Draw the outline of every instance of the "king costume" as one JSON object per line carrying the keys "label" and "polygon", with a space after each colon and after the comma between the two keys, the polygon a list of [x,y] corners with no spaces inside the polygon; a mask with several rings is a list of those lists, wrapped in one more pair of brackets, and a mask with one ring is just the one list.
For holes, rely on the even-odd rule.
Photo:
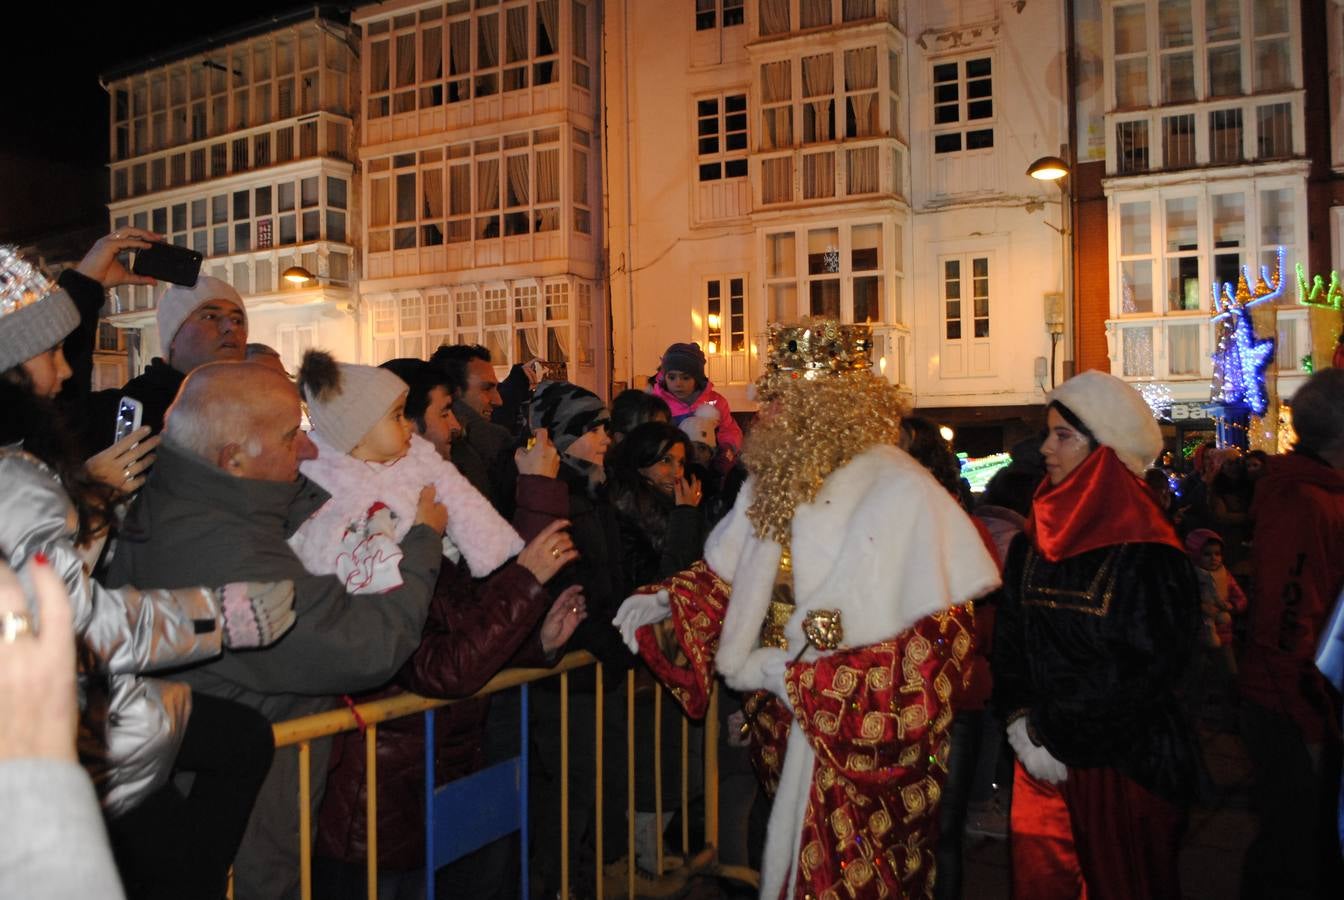
{"label": "king costume", "polygon": [[969,681],[974,638],[971,601],[999,586],[998,572],[971,520],[928,472],[897,446],[901,401],[892,386],[870,372],[868,329],[819,319],[794,326],[772,326],[766,375],[756,384],[764,412],[746,447],[750,476],[733,509],[708,538],[704,561],[627,599],[615,622],[692,717],[704,716],[716,671],[733,688],[749,693],[745,706],[755,771],[774,800],[762,868],[761,898],[896,898],[932,894],[938,803],[947,770],[950,726],[957,698]]}

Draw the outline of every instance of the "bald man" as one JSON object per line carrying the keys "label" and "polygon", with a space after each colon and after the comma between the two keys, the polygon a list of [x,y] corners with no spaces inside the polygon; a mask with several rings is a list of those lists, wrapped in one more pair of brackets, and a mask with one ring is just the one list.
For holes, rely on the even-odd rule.
{"label": "bald man", "polygon": [[[300,428],[299,396],[293,384],[273,367],[251,363],[212,363],[190,373],[168,414],[158,461],[127,518],[109,578],[111,585],[134,583],[142,587],[167,587],[244,580],[294,580],[297,624],[283,640],[267,650],[225,654],[212,663],[177,675],[196,691],[252,705],[274,722],[333,708],[341,695],[372,689],[389,681],[417,646],[442,557],[441,538],[446,514],[430,495],[422,504],[415,523],[401,544],[402,587],[380,595],[350,595],[337,577],[308,575],[285,541],[295,528],[327,500],[326,493],[298,473],[299,461],[315,457],[316,450]],[[235,865],[237,899],[285,897],[297,884],[299,874],[297,753],[279,752],[260,794]],[[326,773],[329,742],[312,744],[312,773]],[[325,780],[320,775],[311,782],[314,813],[321,800]]]}

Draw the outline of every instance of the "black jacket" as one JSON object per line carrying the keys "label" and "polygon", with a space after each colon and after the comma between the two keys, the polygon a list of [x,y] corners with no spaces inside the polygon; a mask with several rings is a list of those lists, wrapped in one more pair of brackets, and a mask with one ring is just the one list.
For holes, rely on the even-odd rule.
{"label": "black jacket", "polygon": [[1188,802],[1195,784],[1196,760],[1189,729],[1177,703],[1176,688],[1195,649],[1200,618],[1198,585],[1193,567],[1183,552],[1164,544],[1138,543],[1104,547],[1051,563],[1038,553],[1027,535],[1019,534],[1010,546],[994,633],[992,665],[995,710],[1006,719],[1021,711],[1050,753],[1069,767],[1112,767],[1171,802]]}

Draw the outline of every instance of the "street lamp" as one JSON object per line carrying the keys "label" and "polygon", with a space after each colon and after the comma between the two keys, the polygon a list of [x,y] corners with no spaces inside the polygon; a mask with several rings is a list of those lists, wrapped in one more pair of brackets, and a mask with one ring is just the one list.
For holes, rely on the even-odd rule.
{"label": "street lamp", "polygon": [[282,272],[282,278],[289,283],[296,285],[301,285],[318,278],[314,275],[305,268],[300,266],[293,266]]}
{"label": "street lamp", "polygon": [[[1075,319],[1074,312],[1072,274],[1072,195],[1069,183],[1070,167],[1065,160],[1057,156],[1045,156],[1038,159],[1028,167],[1026,174],[1036,180],[1056,183],[1062,192],[1061,211],[1061,224],[1058,228],[1045,222],[1052,228],[1058,231],[1061,237],[1062,253],[1061,263],[1064,299],[1063,317],[1065,322],[1062,327],[1052,322],[1048,324],[1051,340],[1050,378],[1052,389],[1056,383],[1055,363],[1056,347],[1061,336],[1059,331],[1068,330],[1066,350],[1074,339],[1073,330]],[[1065,363],[1065,378],[1073,373],[1069,371],[1070,354]]]}

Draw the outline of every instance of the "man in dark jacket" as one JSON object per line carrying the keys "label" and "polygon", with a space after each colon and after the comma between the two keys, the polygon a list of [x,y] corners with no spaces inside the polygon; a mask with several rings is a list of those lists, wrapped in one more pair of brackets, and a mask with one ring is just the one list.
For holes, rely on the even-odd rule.
{"label": "man in dark jacket", "polygon": [[[204,365],[187,379],[171,412],[156,467],[127,518],[108,583],[164,587],[242,579],[294,581],[297,624],[284,640],[262,652],[224,654],[219,660],[179,675],[199,692],[244,702],[276,722],[329,709],[340,694],[376,688],[391,679],[417,646],[442,557],[440,542],[447,514],[429,491],[423,495],[415,524],[402,541],[401,587],[380,595],[351,595],[336,576],[310,576],[288,546],[285,539],[328,498],[324,491],[298,475],[298,462],[312,456],[315,449],[299,429],[299,398],[293,384],[272,369],[246,364]],[[235,866],[237,898],[284,898],[298,882],[298,754],[287,750],[279,752],[260,794]],[[321,802],[330,744],[315,740],[311,746],[312,798],[314,811]]]}
{"label": "man in dark jacket", "polygon": [[441,371],[453,388],[452,410],[463,429],[462,438],[453,442],[451,460],[468,480],[508,519],[512,513],[517,472],[512,463],[513,438],[509,430],[491,421],[493,411],[502,404],[497,378],[488,350],[478,345],[454,345],[439,348],[429,362]]}
{"label": "man in dark jacket", "polygon": [[1250,805],[1259,817],[1259,834],[1245,856],[1241,896],[1288,898],[1344,896],[1338,836],[1332,821],[1340,769],[1339,697],[1313,664],[1317,645],[1344,583],[1344,370],[1330,368],[1316,374],[1292,397],[1293,422],[1298,438],[1294,451],[1273,459],[1256,491],[1253,512],[1254,589],[1248,611],[1246,645],[1239,666],[1243,736],[1255,773]]}
{"label": "man in dark jacket", "polygon": [[214,277],[201,275],[193,287],[173,285],[159,299],[156,314],[162,357],[155,357],[144,373],[132,379],[121,390],[99,392],[93,396],[89,411],[96,423],[89,436],[90,450],[99,450],[112,443],[116,406],[122,396],[130,396],[143,404],[142,424],[150,426],[154,435],[162,430],[165,414],[188,375],[197,368],[210,362],[236,362],[244,360],[248,333],[246,310],[242,298],[230,285]]}

